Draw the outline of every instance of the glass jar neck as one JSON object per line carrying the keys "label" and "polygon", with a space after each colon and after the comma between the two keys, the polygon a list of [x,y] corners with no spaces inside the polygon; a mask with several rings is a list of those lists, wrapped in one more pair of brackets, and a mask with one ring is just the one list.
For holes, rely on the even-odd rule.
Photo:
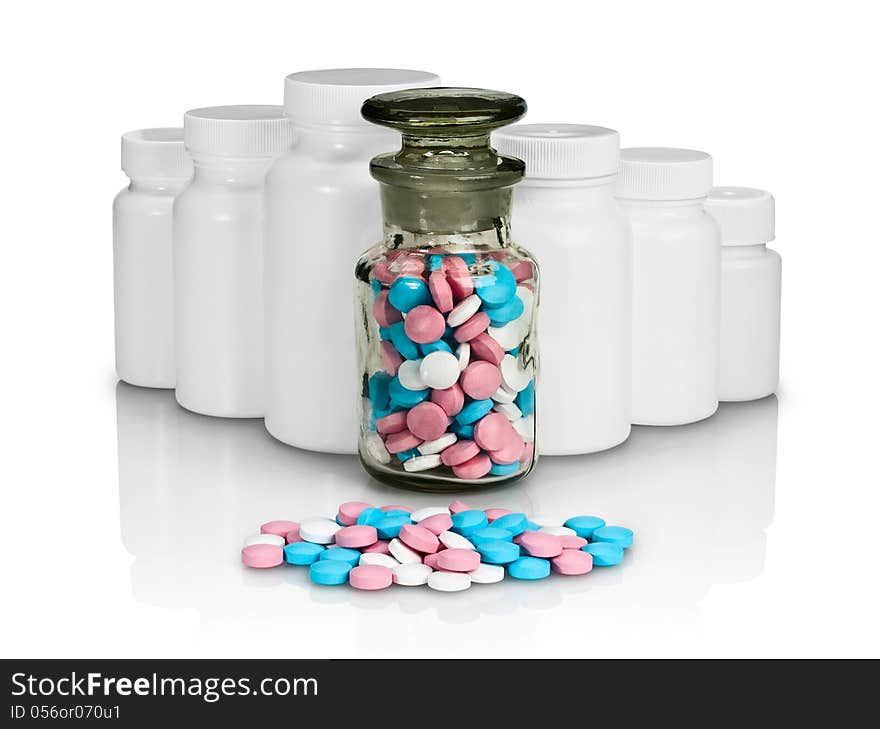
{"label": "glass jar neck", "polygon": [[419,249],[427,252],[441,245],[446,252],[455,252],[460,249],[463,253],[475,250],[488,250],[504,248],[510,243],[509,218],[505,216],[497,219],[496,224],[489,229],[471,232],[432,233],[407,230],[386,222],[384,245],[390,249]]}

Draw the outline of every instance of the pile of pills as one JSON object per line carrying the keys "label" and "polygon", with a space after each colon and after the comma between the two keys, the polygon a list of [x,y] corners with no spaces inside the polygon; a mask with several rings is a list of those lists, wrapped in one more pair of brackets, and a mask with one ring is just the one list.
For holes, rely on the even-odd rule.
{"label": "pile of pills", "polygon": [[534,457],[534,368],[525,341],[530,331],[534,304],[534,271],[531,263],[514,259],[501,250],[480,254],[425,253],[418,251],[391,251],[372,271],[373,302],[372,315],[379,327],[379,369],[371,373],[367,383],[362,454],[383,467],[396,463],[409,473],[431,471],[466,480],[509,476],[527,471]]}
{"label": "pile of pills", "polygon": [[598,567],[612,566],[622,562],[624,550],[633,544],[633,532],[623,526],[609,526],[597,516],[574,516],[560,524],[533,522],[524,514],[498,508],[476,510],[457,500],[447,507],[428,507],[414,511],[399,505],[378,507],[362,502],[341,503],[335,520],[319,517],[299,521],[272,521],[262,525],[260,533],[247,539],[241,553],[244,565],[260,569],[287,564],[308,567],[310,580],[321,585],[349,584],[359,590],[379,590],[394,584],[408,586],[427,585],[432,589],[448,592],[465,590],[475,583],[501,582],[506,575],[519,580],[536,580],[548,577],[552,571],[564,575],[583,575]]}

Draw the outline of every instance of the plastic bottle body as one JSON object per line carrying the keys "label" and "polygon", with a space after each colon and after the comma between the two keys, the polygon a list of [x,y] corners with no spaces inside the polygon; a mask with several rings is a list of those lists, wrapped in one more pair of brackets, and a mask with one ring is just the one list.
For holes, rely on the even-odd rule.
{"label": "plastic bottle body", "polygon": [[186,179],[133,179],[130,185],[119,192],[113,201],[113,237],[116,368],[119,378],[133,385],[156,388],[174,388],[175,381],[173,319],[172,208],[175,196],[188,184]]}
{"label": "plastic bottle body", "polygon": [[539,450],[544,455],[583,454],[607,449],[624,441],[629,436],[631,419],[631,332],[632,258],[630,224],[614,198],[614,176],[592,180],[552,181],[527,179],[514,188],[512,227],[517,238],[540,253],[542,285],[541,304],[541,341],[542,361],[539,406],[540,413]]}
{"label": "plastic bottle body", "polygon": [[723,401],[741,401],[758,399],[772,394],[777,387],[779,375],[780,310],[781,300],[781,258],[777,252],[762,245],[723,246],[721,257],[721,326],[719,399]]}
{"label": "plastic bottle body", "polygon": [[188,410],[208,415],[230,417],[261,417],[264,411],[263,300],[263,181],[272,158],[226,160],[197,158],[194,181],[174,202],[175,343],[177,378],[176,398]]}
{"label": "plastic bottle body", "polygon": [[[294,147],[275,162],[266,178],[265,304],[266,322],[266,428],[276,438],[291,445],[315,451],[352,454],[357,452],[356,384],[352,375],[355,365],[354,331],[347,324],[351,316],[351,290],[348,278],[340,278],[337,272],[347,272],[362,251],[383,235],[377,184],[369,177],[369,158],[395,145],[394,133],[375,128],[309,128],[298,128]],[[332,417],[310,417],[316,413],[333,413]]]}
{"label": "plastic bottle body", "polygon": [[698,421],[712,415],[718,407],[720,319],[720,243],[717,225],[702,209],[700,200],[654,202],[622,199],[621,204],[629,218],[633,233],[632,400],[633,423],[647,425],[679,425]]}

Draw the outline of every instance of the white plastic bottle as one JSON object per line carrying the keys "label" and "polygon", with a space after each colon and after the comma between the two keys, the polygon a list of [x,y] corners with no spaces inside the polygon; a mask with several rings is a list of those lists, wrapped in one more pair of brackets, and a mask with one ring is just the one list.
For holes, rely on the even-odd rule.
{"label": "white plastic bottle", "polygon": [[704,206],[719,225],[721,236],[721,327],[719,399],[723,401],[744,401],[766,397],[775,391],[779,378],[780,309],[781,297],[781,256],[765,244],[775,239],[775,208],[773,196],[767,191],[742,187],[715,187],[709,194]]}
{"label": "white plastic bottle", "polygon": [[376,94],[400,89],[437,86],[440,78],[430,72],[390,69],[328,69],[291,74],[285,80],[285,110],[293,125],[296,142],[289,152],[276,161],[266,179],[265,303],[266,307],[266,426],[271,435],[284,442],[308,450],[353,454],[357,452],[357,389],[354,327],[339,324],[352,321],[354,307],[351,281],[339,272],[352,271],[361,252],[383,236],[378,187],[368,172],[371,157],[399,146],[399,134],[364,121],[359,113],[363,101]]}
{"label": "white plastic bottle", "polygon": [[176,398],[181,406],[206,415],[233,417],[258,417],[264,414],[263,299],[263,187],[265,175],[274,158],[291,145],[291,127],[280,106],[247,105],[196,109],[186,113],[184,121],[185,143],[196,167],[193,181],[174,203],[175,342],[177,378]]}
{"label": "white plastic bottle", "polygon": [[540,327],[541,371],[537,389],[538,451],[546,455],[582,454],[603,450],[625,441],[631,430],[631,283],[632,271],[630,226],[614,197],[619,160],[619,134],[614,130],[593,126],[565,124],[516,125],[493,133],[493,145],[501,152],[526,161],[526,179],[515,188],[511,226],[517,240],[536,255],[541,273]]}
{"label": "white plastic bottle", "polygon": [[631,222],[633,235],[633,304],[632,395],[633,423],[648,425],[680,425],[711,417],[718,405],[720,297],[720,245],[718,227],[702,205],[712,185],[712,157],[701,151],[662,148],[634,148],[622,150],[617,195]]}
{"label": "white plastic bottle", "polygon": [[115,197],[113,205],[113,231],[116,365],[119,378],[133,385],[157,388],[173,388],[175,384],[173,327],[172,205],[175,198],[192,178],[192,163],[185,151],[182,128],[153,128],[128,132],[122,136],[122,168],[132,182]]}

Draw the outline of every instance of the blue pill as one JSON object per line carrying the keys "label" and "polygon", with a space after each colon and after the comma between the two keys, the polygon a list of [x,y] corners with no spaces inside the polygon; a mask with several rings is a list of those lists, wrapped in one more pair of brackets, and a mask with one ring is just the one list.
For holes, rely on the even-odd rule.
{"label": "blue pill", "polygon": [[541,525],[534,522],[530,520],[526,520],[525,527],[524,531],[538,531],[542,528]]}
{"label": "blue pill", "polygon": [[492,464],[489,471],[489,475],[499,476],[503,476],[512,474],[516,472],[520,469],[521,465],[518,461],[512,464]]}
{"label": "blue pill", "polygon": [[392,539],[398,537],[401,529],[403,525],[411,524],[411,520],[408,515],[400,515],[386,516],[375,525],[380,539]]}
{"label": "blue pill", "polygon": [[494,401],[489,398],[484,400],[474,400],[466,405],[454,418],[461,424],[470,424],[474,423],[491,411],[494,406]]}
{"label": "blue pill", "polygon": [[591,539],[594,531],[599,528],[605,526],[605,521],[599,517],[593,516],[582,515],[570,518],[564,522],[564,526],[572,529],[576,532],[577,536],[587,539]]}
{"label": "blue pill", "polygon": [[418,345],[423,355],[427,355],[433,352],[442,351],[452,353],[452,347],[442,339],[434,342]]}
{"label": "blue pill", "polygon": [[492,526],[488,526],[476,530],[467,537],[477,547],[483,543],[499,541],[511,541],[514,535],[507,530],[496,528]]}
{"label": "blue pill", "polygon": [[618,526],[604,526],[594,530],[591,540],[595,543],[610,543],[615,544],[623,548],[629,548],[633,543],[634,532],[626,527]]}
{"label": "blue pill", "polygon": [[518,296],[515,296],[506,303],[498,307],[491,307],[485,306],[484,311],[489,316],[491,325],[497,327],[502,326],[516,319],[522,315],[524,311],[524,305],[522,301]]}
{"label": "blue pill", "polygon": [[453,525],[452,530],[466,537],[474,532],[487,526],[488,524],[488,518],[483,511],[471,509],[459,512],[451,516]]}
{"label": "blue pill", "polygon": [[505,530],[513,536],[517,536],[526,530],[528,522],[526,515],[522,513],[512,513],[501,516],[492,522],[492,527]]}
{"label": "blue pill", "polygon": [[477,546],[477,551],[480,553],[482,562],[492,564],[508,564],[520,559],[520,546],[508,541],[488,541]]}
{"label": "blue pill", "polygon": [[533,379],[523,390],[518,393],[515,402],[524,417],[534,414],[535,408],[534,381]]}
{"label": "blue pill", "polygon": [[361,525],[376,526],[381,520],[385,518],[385,513],[378,508],[374,507],[370,507],[363,510],[358,517],[356,521],[356,525]]}
{"label": "blue pill", "polygon": [[409,450],[402,451],[396,454],[399,461],[404,462],[421,454],[419,452],[417,449],[411,449]]}
{"label": "blue pill", "polygon": [[381,341],[385,341],[390,340],[390,327],[379,327],[379,336]]}
{"label": "blue pill", "polygon": [[361,555],[359,551],[352,549],[341,547],[332,547],[324,550],[319,557],[319,561],[341,561],[347,564],[351,567],[357,566]]}
{"label": "blue pill", "polygon": [[580,549],[592,555],[594,566],[613,566],[618,564],[622,561],[624,554],[624,549],[619,545],[607,542],[598,542],[594,543],[589,543]]}
{"label": "blue pill", "polygon": [[463,253],[458,255],[468,266],[473,265],[476,261],[476,254],[472,253]]}
{"label": "blue pill", "polygon": [[515,347],[512,349],[507,351],[507,353],[513,355],[511,356],[517,357],[520,351],[520,347]]}
{"label": "blue pill", "polygon": [[325,551],[325,546],[308,542],[297,542],[289,544],[284,547],[284,556],[285,560],[288,564],[304,566],[309,565],[317,561],[321,553]]}
{"label": "blue pill", "polygon": [[404,328],[404,321],[391,324],[390,331],[390,338],[392,343],[399,353],[406,359],[417,359],[419,352],[418,347],[406,334]]}
{"label": "blue pill", "polygon": [[338,514],[335,518],[336,523],[340,526],[346,526],[340,519],[339,515]]}
{"label": "blue pill", "polygon": [[[309,576],[311,580],[317,584],[324,585],[337,585],[347,583],[352,566],[345,561],[331,560],[322,560],[312,564],[309,569]],[[329,551],[338,551],[334,549]]]}
{"label": "blue pill", "polygon": [[371,287],[374,294],[374,298],[378,296],[382,289],[382,283],[378,280],[374,278],[371,282]]}
{"label": "blue pill", "polygon": [[411,516],[411,512],[401,509],[392,509],[384,512],[385,516],[404,516],[408,518]]}
{"label": "blue pill", "polygon": [[389,301],[395,308],[404,313],[408,313],[413,308],[419,305],[429,304],[433,301],[430,292],[426,284],[419,278],[403,276],[395,280],[389,291]]}
{"label": "blue pill", "polygon": [[508,267],[495,261],[486,261],[491,272],[474,277],[475,292],[487,307],[500,307],[511,301],[516,295],[516,280]]}
{"label": "blue pill", "polygon": [[391,399],[393,405],[398,405],[406,408],[410,408],[425,400],[430,395],[430,389],[416,391],[407,389],[400,383],[399,379],[396,375],[392,380],[389,386],[389,392]]}
{"label": "blue pill", "polygon": [[387,409],[390,401],[389,387],[392,378],[388,373],[380,371],[371,375],[368,381],[368,390],[370,399],[374,409]]}
{"label": "blue pill", "polygon": [[444,255],[440,254],[430,254],[428,257],[428,267],[430,271],[440,270],[442,267]]}
{"label": "blue pill", "polygon": [[550,574],[551,566],[549,561],[544,559],[527,556],[523,556],[508,564],[508,574],[512,577],[523,580],[535,580],[545,578]]}
{"label": "blue pill", "polygon": [[454,419],[452,424],[448,428],[462,439],[473,439],[474,427],[473,425],[459,423],[458,421]]}

